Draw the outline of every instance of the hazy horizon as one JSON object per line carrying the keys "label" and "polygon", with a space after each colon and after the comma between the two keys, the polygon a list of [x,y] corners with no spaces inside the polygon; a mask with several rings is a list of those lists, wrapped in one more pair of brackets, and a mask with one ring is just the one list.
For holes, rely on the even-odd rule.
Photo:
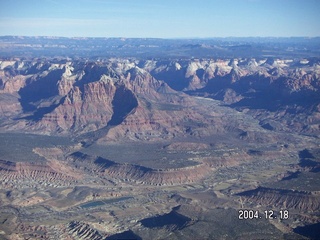
{"label": "hazy horizon", "polygon": [[2,6],[0,10],[0,36],[42,36],[65,37],[104,37],[182,39],[198,38],[255,37],[320,37],[320,16],[317,11],[320,7],[320,1],[314,0],[228,0],[224,1],[214,0],[206,0],[195,2],[178,0],[172,1],[167,0],[157,1],[140,0],[136,1],[120,0],[85,0],[73,1],[51,0],[38,1],[34,0],[26,1],[19,0],[15,1],[8,1],[0,0]]}
{"label": "hazy horizon", "polygon": [[113,37],[114,36],[107,37],[101,36],[103,37],[81,36],[70,36],[48,35],[0,35],[0,37],[14,37],[19,38],[17,37],[36,38],[60,38],[81,39],[97,38],[106,39],[149,39],[170,40],[205,40],[226,39],[240,39],[238,40],[245,39],[292,39],[296,38],[305,39],[311,39],[320,38],[320,34],[319,36],[283,36],[279,37],[275,36],[236,36],[214,37],[162,37],[125,37],[121,36]]}

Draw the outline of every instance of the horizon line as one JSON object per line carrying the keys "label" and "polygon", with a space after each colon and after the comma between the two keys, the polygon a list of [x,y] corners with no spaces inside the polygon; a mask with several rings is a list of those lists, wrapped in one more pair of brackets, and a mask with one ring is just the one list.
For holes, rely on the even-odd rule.
{"label": "horizon line", "polygon": [[320,34],[319,36],[227,36],[221,37],[223,36],[207,37],[132,37],[112,36],[108,37],[104,36],[95,36],[97,37],[91,36],[67,36],[47,35],[0,35],[0,38],[5,37],[15,37],[19,38],[23,37],[30,38],[55,38],[84,39],[92,38],[109,39],[153,39],[174,40],[192,40],[213,39],[217,39],[238,38],[260,38],[271,39],[300,38],[309,39],[320,38]]}

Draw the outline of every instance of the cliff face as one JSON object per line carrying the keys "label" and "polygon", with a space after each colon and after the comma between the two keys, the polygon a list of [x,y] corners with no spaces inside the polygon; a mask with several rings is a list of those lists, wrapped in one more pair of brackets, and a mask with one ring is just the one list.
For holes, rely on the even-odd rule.
{"label": "cliff face", "polygon": [[[320,117],[319,111],[320,101],[319,95],[320,85],[319,77],[320,73],[320,64],[319,60],[314,58],[306,59],[286,59],[266,58],[264,59],[241,59],[207,60],[173,61],[164,65],[160,63],[152,64],[148,64],[150,73],[157,78],[162,79],[170,86],[174,89],[186,91],[192,95],[204,96],[223,101],[226,104],[241,111],[245,111],[265,124],[268,123],[275,129],[284,131],[301,132],[308,134],[317,135],[320,133],[319,125]],[[276,120],[271,124],[270,119]]]}
{"label": "cliff face", "polygon": [[284,208],[297,209],[305,212],[310,211],[314,211],[318,210],[320,205],[319,196],[319,192],[307,192],[287,190],[276,189],[272,189],[259,187],[257,189],[241,193],[240,195],[245,197],[249,200],[263,205],[279,207]]}
{"label": "cliff face", "polygon": [[307,60],[277,59],[270,58],[266,59],[236,59],[214,60],[204,60],[174,61],[162,66],[161,62],[152,65],[149,63],[146,68],[150,71],[152,75],[157,76],[162,79],[175,89],[180,90],[177,84],[177,77],[180,73],[180,78],[188,79],[191,81],[185,81],[185,85],[184,89],[189,90],[199,89],[205,87],[209,87],[205,90],[213,90],[227,86],[239,90],[246,90],[250,86],[254,89],[264,88],[276,83],[283,85],[284,91],[291,92],[298,92],[304,90],[317,90],[319,87],[320,62],[314,59]]}
{"label": "cliff face", "polygon": [[110,160],[99,157],[89,155],[79,152],[75,152],[68,157],[68,161],[71,162],[77,166],[83,166],[83,164],[87,164],[86,168],[90,173],[94,172],[100,176],[110,178],[114,180],[123,181],[127,181],[136,183],[141,184],[162,186],[160,185],[177,185],[185,183],[191,183],[196,182],[202,179],[212,171],[211,167],[205,162],[199,162],[198,165],[181,168],[171,169],[157,169],[149,168],[138,165],[117,163]]}
{"label": "cliff face", "polygon": [[102,142],[106,140],[117,140],[125,138],[132,140],[143,140],[172,138],[178,135],[182,136],[186,134],[186,123],[190,122],[203,128],[211,122],[202,113],[192,108],[196,106],[195,101],[186,94],[175,91],[162,81],[156,79],[146,70],[140,68],[136,62],[125,60],[111,60],[103,63],[77,62],[52,63],[42,62],[10,62],[2,69],[1,92],[2,101],[1,108],[4,116],[11,116],[11,118],[3,117],[4,124],[3,129],[15,131],[21,131],[52,135],[57,134],[71,134],[77,136],[87,133],[93,132],[97,139],[102,138]]}
{"label": "cliff face", "polygon": [[[199,137],[234,129],[241,124],[229,118],[222,117],[223,113],[212,112],[205,106],[183,92],[184,91],[192,95],[205,96],[220,100],[234,108],[245,110],[260,121],[261,125],[280,130],[288,131],[292,130],[315,134],[319,132],[320,113],[319,86],[320,63],[313,59],[305,60],[253,59],[166,61],[117,60],[113,59],[104,62],[44,60],[30,61],[2,61],[0,71],[0,110],[3,130],[20,131],[52,135],[59,134],[79,136],[86,133],[95,132],[100,142],[123,139],[138,140],[158,140],[190,135]],[[271,117],[276,121],[270,122]]]}
{"label": "cliff face", "polygon": [[66,170],[67,167],[63,167],[63,164],[56,162],[42,163],[44,164],[38,163],[14,162],[0,160],[1,186],[5,188],[10,188],[14,186],[20,188],[27,186],[32,186],[32,184],[36,184],[59,186],[67,186],[75,182],[79,177],[71,173]]}
{"label": "cliff face", "polygon": [[66,95],[62,97],[60,101],[51,112],[43,114],[35,126],[40,129],[44,124],[47,131],[54,132],[57,127],[63,132],[67,132],[71,131],[76,132],[95,130],[106,125],[111,118],[113,113],[112,103],[117,87],[111,82],[96,81],[98,82],[89,83],[83,86],[83,89],[77,86],[72,87]]}
{"label": "cliff face", "polygon": [[[28,62],[15,69],[16,63],[2,70],[2,85],[1,92],[4,99],[7,96],[11,97],[11,106],[15,106],[14,110],[18,121],[15,121],[10,129],[15,130],[23,129],[30,131],[46,134],[54,134],[81,133],[96,130],[108,124],[117,110],[114,112],[115,98],[123,97],[122,108],[129,101],[125,98],[128,94],[121,96],[121,88],[124,93],[131,92],[123,85],[124,77],[117,74],[108,66],[102,66],[98,64],[80,62],[53,64],[48,64],[30,63]],[[6,107],[5,101],[2,101],[3,105],[1,109],[3,113],[14,115]],[[133,95],[130,101],[135,101]]]}

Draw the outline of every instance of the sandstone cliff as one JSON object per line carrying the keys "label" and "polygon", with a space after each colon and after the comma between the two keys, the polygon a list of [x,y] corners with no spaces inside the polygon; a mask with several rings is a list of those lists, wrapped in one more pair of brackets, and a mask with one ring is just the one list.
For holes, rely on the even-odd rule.
{"label": "sandstone cliff", "polygon": [[184,93],[209,97],[220,100],[232,107],[250,114],[261,122],[261,126],[268,130],[295,131],[318,135],[320,114],[319,87],[320,64],[317,60],[264,59],[184,60],[160,61],[147,61],[112,59],[99,62],[58,60],[54,61],[39,60],[29,61],[2,61],[0,72],[0,95],[1,129],[5,130],[30,132],[51,135],[70,135],[86,140],[88,136],[82,134],[93,133],[95,141],[100,139],[100,143],[122,139],[133,140],[160,140],[193,135],[200,137],[211,135],[217,132],[240,130],[247,131],[239,122],[234,122],[234,118],[219,117],[205,106]]}

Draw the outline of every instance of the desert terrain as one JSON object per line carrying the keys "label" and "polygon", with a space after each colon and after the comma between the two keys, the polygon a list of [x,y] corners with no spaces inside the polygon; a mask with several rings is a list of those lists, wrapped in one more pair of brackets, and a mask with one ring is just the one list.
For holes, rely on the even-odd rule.
{"label": "desert terrain", "polygon": [[[0,43],[1,58],[0,68],[0,239],[314,239],[319,233],[320,215],[320,93],[320,59],[317,39],[288,40],[287,45],[257,43],[254,39],[217,45],[215,40],[205,42],[146,39],[127,39],[125,44],[118,39],[84,39],[16,38],[2,37]],[[98,47],[97,51],[86,51],[89,44]],[[147,43],[159,46],[149,49]],[[286,51],[290,45],[295,46],[294,50]],[[39,47],[39,40],[48,45]],[[245,48],[251,48],[250,56]],[[106,43],[100,50],[101,42]]]}

